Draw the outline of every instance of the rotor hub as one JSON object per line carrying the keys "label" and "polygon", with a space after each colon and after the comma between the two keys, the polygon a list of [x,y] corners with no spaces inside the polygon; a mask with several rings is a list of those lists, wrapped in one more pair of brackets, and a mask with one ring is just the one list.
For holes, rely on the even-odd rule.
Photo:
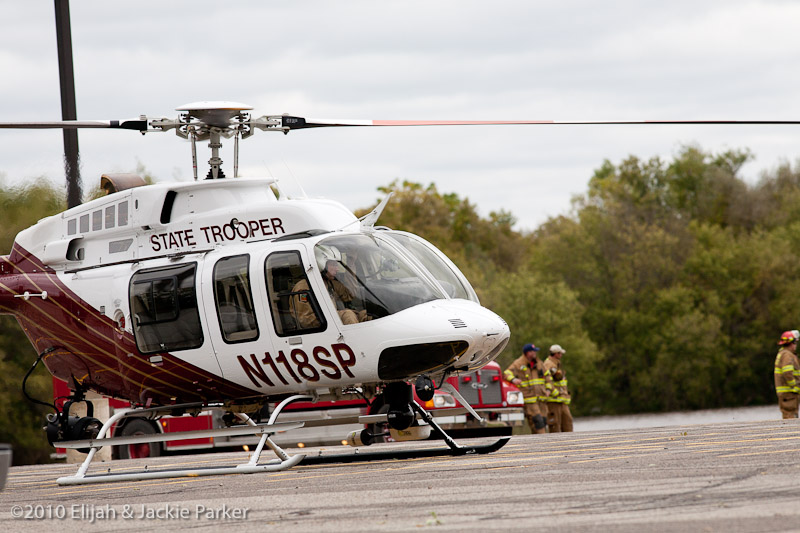
{"label": "rotor hub", "polygon": [[246,104],[235,102],[213,101],[203,101],[186,104],[175,109],[178,111],[183,111],[187,116],[205,124],[209,127],[215,127],[223,129],[228,129],[231,125],[233,119],[241,118],[245,115],[241,112],[251,110],[254,108]]}

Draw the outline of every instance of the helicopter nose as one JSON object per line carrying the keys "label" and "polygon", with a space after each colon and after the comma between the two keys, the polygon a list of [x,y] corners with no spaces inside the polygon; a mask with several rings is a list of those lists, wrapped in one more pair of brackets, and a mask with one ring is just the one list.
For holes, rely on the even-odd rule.
{"label": "helicopter nose", "polygon": [[404,379],[408,376],[450,368],[460,370],[476,370],[486,365],[501,353],[509,341],[510,333],[508,326],[499,316],[475,303],[467,300],[449,300],[424,304],[407,313],[402,312],[376,324],[386,335],[382,344],[378,364],[378,377],[382,380]]}
{"label": "helicopter nose", "polygon": [[496,358],[504,350],[510,339],[510,330],[506,322],[498,315],[486,308],[462,310],[462,322],[471,325],[473,332],[473,339],[468,350],[459,359],[457,366],[466,366],[470,371],[481,368]]}

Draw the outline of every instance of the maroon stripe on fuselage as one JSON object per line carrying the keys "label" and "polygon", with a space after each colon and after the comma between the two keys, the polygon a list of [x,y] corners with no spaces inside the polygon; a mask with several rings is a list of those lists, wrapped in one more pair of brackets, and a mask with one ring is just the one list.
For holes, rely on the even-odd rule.
{"label": "maroon stripe on fuselage", "polygon": [[[73,378],[89,389],[142,404],[163,404],[201,401],[208,402],[259,396],[258,392],[236,384],[181,360],[169,353],[143,355],[138,351],[132,334],[118,328],[114,321],[102,314],[84,301],[60,280],[55,271],[43,264],[34,256],[15,243],[9,258],[17,273],[0,278],[13,292],[48,293],[47,299],[32,297],[26,301],[20,298],[5,309],[15,314],[29,339],[39,353],[54,346],[54,351],[45,356],[44,363],[54,376],[68,382]],[[153,355],[160,355],[163,361],[157,366],[152,366],[149,360]]]}

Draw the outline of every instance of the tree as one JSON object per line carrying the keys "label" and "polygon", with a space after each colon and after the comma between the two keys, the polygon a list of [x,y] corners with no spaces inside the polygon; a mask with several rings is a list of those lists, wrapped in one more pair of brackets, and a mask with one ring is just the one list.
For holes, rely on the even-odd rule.
{"label": "tree", "polygon": [[797,328],[795,307],[800,295],[800,274],[797,250],[800,226],[800,176],[788,167],[779,168],[776,176],[764,176],[756,187],[748,186],[736,173],[751,156],[745,151],[730,151],[714,156],[694,147],[684,148],[669,165],[655,158],[645,162],[631,156],[617,167],[606,161],[591,179],[587,194],[574,200],[572,216],[550,220],[535,232],[528,266],[551,282],[564,281],[584,307],[583,325],[604,356],[598,365],[614,388],[604,402],[608,410],[624,412],[743,405],[773,401],[770,367],[775,349],[770,341],[782,330]]}
{"label": "tree", "polygon": [[578,301],[577,295],[562,282],[548,282],[535,272],[523,270],[502,277],[485,290],[486,297],[481,302],[496,312],[506,320],[512,333],[510,342],[497,361],[505,368],[521,353],[521,347],[530,341],[543,349],[542,360],[545,356],[550,345],[559,344],[568,352],[564,357],[564,365],[568,374],[569,388],[573,398],[574,412],[579,415],[602,411],[603,397],[608,394],[608,382],[596,366],[603,356],[581,324],[585,309]]}

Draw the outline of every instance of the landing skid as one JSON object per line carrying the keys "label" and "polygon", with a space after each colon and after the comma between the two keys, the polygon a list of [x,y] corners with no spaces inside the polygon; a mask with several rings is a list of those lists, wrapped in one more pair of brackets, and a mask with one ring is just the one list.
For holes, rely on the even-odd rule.
{"label": "landing skid", "polygon": [[376,460],[424,458],[442,456],[456,456],[493,453],[501,448],[511,439],[507,436],[500,439],[491,444],[476,446],[462,446],[455,442],[435,421],[432,416],[413,400],[411,406],[420,418],[430,425],[432,431],[445,441],[447,448],[430,448],[410,450],[391,450],[376,452],[311,456],[306,457],[303,461],[303,465],[362,462]]}
{"label": "landing skid", "polygon": [[[272,441],[269,435],[303,426],[302,422],[276,423],[277,417],[290,402],[311,398],[299,395],[288,398],[276,407],[267,424],[257,424],[245,414],[236,414],[247,426],[166,434],[129,436],[105,438],[112,426],[125,417],[156,417],[174,410],[175,406],[131,411],[121,411],[112,416],[102,427],[96,438],[78,441],[58,442],[59,446],[74,449],[90,448],[87,456],[75,475],[57,479],[58,485],[77,485],[124,481],[236,474],[246,474],[281,471],[295,466],[301,462],[308,465],[321,464],[362,462],[375,460],[423,458],[441,456],[457,456],[491,453],[501,449],[511,438],[504,437],[491,444],[475,446],[462,446],[455,442],[435,421],[431,415],[415,402],[410,404],[418,417],[431,426],[431,430],[447,443],[447,448],[400,449],[362,453],[324,455],[309,457],[300,454],[290,455]],[[110,473],[87,475],[88,469],[97,450],[106,445],[119,445],[206,437],[211,436],[218,437],[256,433],[261,438],[248,463],[229,467],[192,469],[157,470],[115,474]],[[259,465],[259,459],[265,445],[279,457],[271,461]]]}
{"label": "landing skid", "polygon": [[[155,417],[172,411],[175,407],[134,410],[115,413],[103,426],[95,439],[81,441],[59,442],[59,446],[75,449],[90,448],[86,458],[75,475],[57,479],[58,485],[79,485],[111,482],[234,474],[244,474],[280,471],[293,467],[304,459],[304,455],[289,455],[271,440],[270,435],[278,432],[301,427],[302,423],[275,424],[275,420],[283,407],[292,401],[308,398],[304,396],[296,396],[286,400],[278,406],[267,424],[258,425],[244,413],[236,415],[250,427],[235,427],[203,431],[195,431],[167,434],[105,438],[113,424],[126,417]],[[122,474],[104,474],[86,475],[90,464],[98,449],[105,445],[116,445],[196,438],[211,436],[215,437],[241,434],[253,434],[260,435],[260,440],[248,463],[229,467],[194,469],[180,469],[153,471],[134,472]],[[259,458],[266,444],[279,458],[259,465]]]}
{"label": "landing skid", "polygon": [[476,446],[460,446],[456,449],[450,448],[438,448],[407,450],[391,450],[376,452],[306,456],[301,464],[306,465],[362,462],[379,460],[424,458],[442,456],[458,456],[474,454],[486,454],[494,452],[500,449],[509,441],[511,437],[504,437],[491,444]]}

